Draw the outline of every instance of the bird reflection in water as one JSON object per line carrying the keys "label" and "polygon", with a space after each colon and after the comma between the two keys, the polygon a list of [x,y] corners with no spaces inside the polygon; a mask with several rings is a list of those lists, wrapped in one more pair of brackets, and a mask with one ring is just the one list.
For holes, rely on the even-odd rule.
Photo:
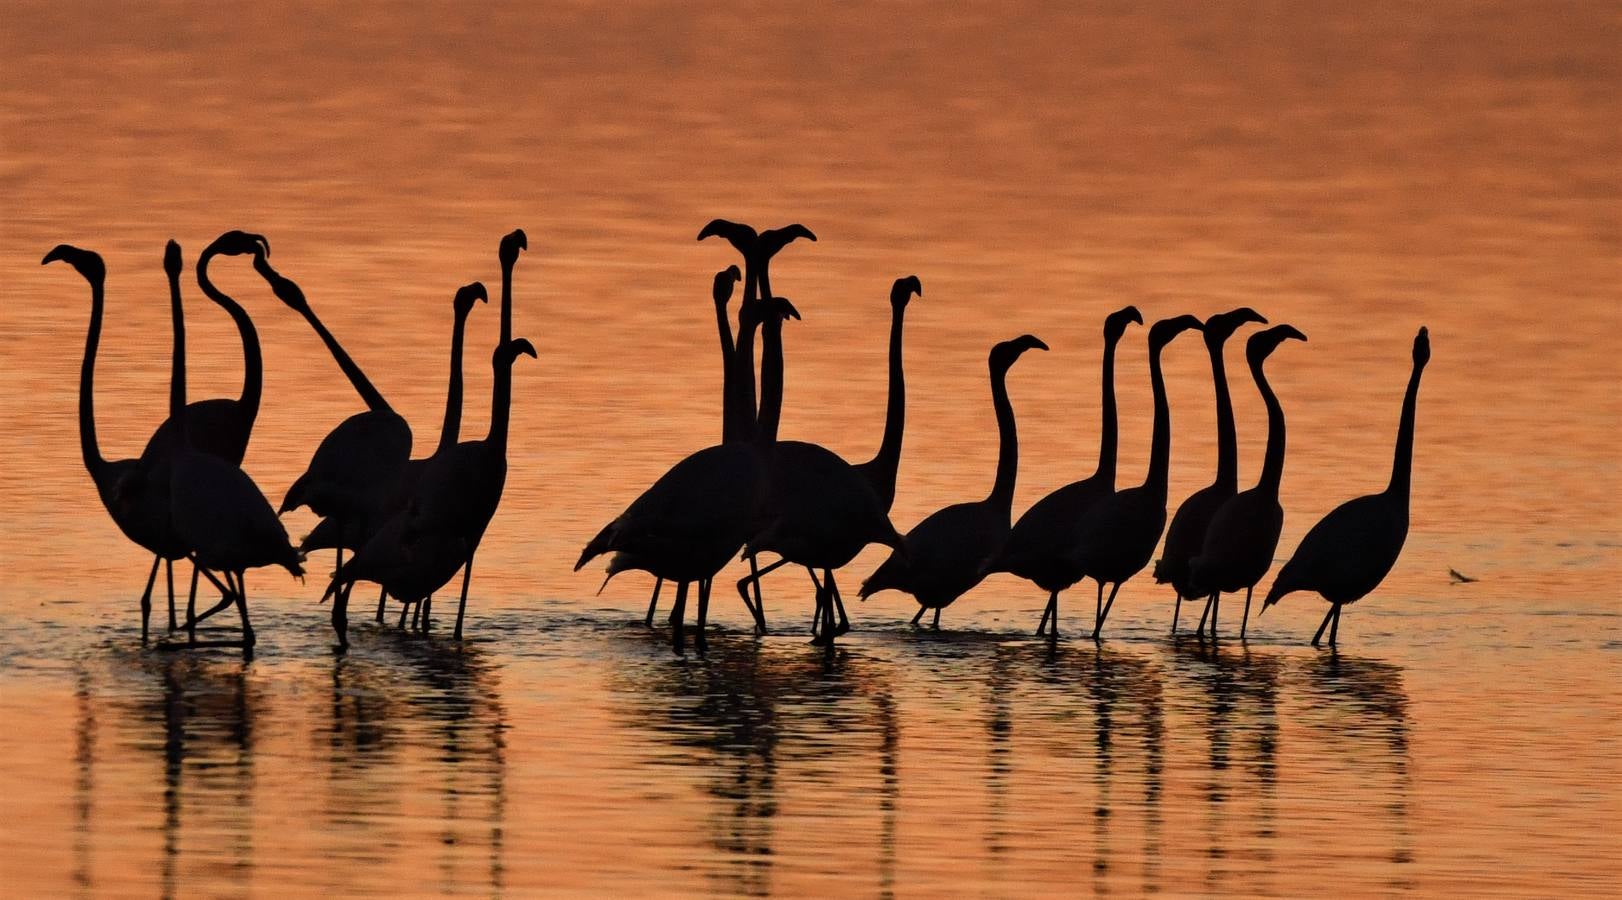
{"label": "bird reflection in water", "polygon": [[[496,669],[475,643],[449,647],[406,634],[378,631],[369,658],[341,654],[332,658],[332,721],[327,733],[329,764],[328,834],[353,836],[353,841],[328,849],[331,856],[372,864],[413,865],[395,852],[400,845],[436,846],[440,853],[435,863],[443,892],[484,881],[495,894],[503,891],[506,813],[507,717]],[[399,814],[431,793],[438,795],[437,834],[408,836],[389,829],[410,827]],[[469,873],[470,858],[482,848],[482,876]]]}
{"label": "bird reflection in water", "polygon": [[[785,797],[785,782],[808,791],[818,806],[841,813],[837,833],[821,830],[816,840],[849,839],[865,825],[843,817],[873,808],[873,792],[878,794],[877,861],[878,893],[894,894],[899,787],[897,702],[881,664],[843,647],[824,649],[746,640],[713,642],[704,657],[673,661],[659,638],[638,631],[624,636],[643,652],[631,651],[612,683],[612,699],[626,724],[678,753],[657,763],[697,777],[705,802],[700,824],[720,862],[705,872],[718,891],[758,896],[773,892],[774,862],[785,856],[774,824]],[[877,759],[878,772],[861,771],[860,762]]]}
{"label": "bird reflection in water", "polygon": [[[1248,648],[1220,650],[1221,645],[1179,640],[1174,646],[1172,662],[1180,679],[1186,681],[1202,724],[1209,755],[1201,795],[1205,802],[1206,859],[1205,890],[1242,889],[1266,890],[1265,880],[1273,870],[1277,812],[1277,755],[1279,743],[1278,698],[1282,661],[1277,657]],[[1240,884],[1227,883],[1230,878],[1246,879]],[[1229,819],[1236,815],[1242,818],[1238,826]]]}

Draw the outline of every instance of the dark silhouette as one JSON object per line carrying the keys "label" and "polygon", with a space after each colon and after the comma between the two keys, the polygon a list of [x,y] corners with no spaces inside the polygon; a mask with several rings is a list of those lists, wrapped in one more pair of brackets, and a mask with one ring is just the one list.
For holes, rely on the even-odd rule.
{"label": "dark silhouette", "polygon": [[[734,339],[728,319],[727,307],[736,284],[743,277],[735,265],[715,274],[712,287],[712,298],[714,303],[721,346],[723,366],[723,429],[722,442],[746,441],[752,438],[755,411],[752,403],[744,404],[749,400],[736,390],[731,376],[733,355],[735,351]],[[651,629],[664,579],[656,578],[644,624]]]}
{"label": "dark silhouette", "polygon": [[[108,461],[101,456],[95,428],[93,387],[95,359],[99,343],[105,291],[105,264],[97,253],[63,244],[52,249],[41,262],[67,261],[92,285],[92,312],[81,375],[79,412],[82,455],[104,505],[123,534],[155,556],[141,599],[143,642],[149,634],[150,602],[160,560],[165,565],[171,630],[177,628],[172,565],[185,551],[168,531],[167,493],[160,486],[148,491],[145,483],[153,473],[167,467],[174,426],[166,419],[148,443],[140,459]],[[242,459],[259,403],[262,368],[256,332],[242,308],[206,281],[206,263],[216,254],[268,253],[263,237],[232,231],[215,240],[199,259],[198,277],[206,292],[232,314],[242,335],[248,368],[241,400],[207,400],[187,405],[187,424],[198,431],[192,445],[238,465]],[[195,600],[196,576],[194,571],[191,594]]]}
{"label": "dark silhouette", "polygon": [[394,410],[311,309],[301,289],[261,260],[256,265],[285,305],[302,315],[317,333],[368,409],[349,417],[328,433],[318,446],[305,472],[289,487],[277,512],[282,514],[306,505],[319,517],[332,519],[337,568],[343,566],[343,550],[360,547],[381,524],[380,511],[391,499],[401,471],[409,459],[413,440],[409,424]]}
{"label": "dark silhouette", "polygon": [[[463,404],[463,370],[462,361],[466,321],[477,302],[488,302],[487,292],[482,283],[474,282],[459,289],[453,300],[453,325],[450,354],[451,359],[445,407],[440,435],[434,454],[447,452],[456,442],[459,435]],[[407,509],[429,459],[411,459],[402,469],[392,497],[382,512],[385,522]],[[300,551],[307,554],[319,549],[337,549],[340,545],[341,537],[335,520],[328,519],[320,521],[300,545]],[[387,590],[381,590],[376,620],[382,623],[387,595]]]}
{"label": "dark silhouette", "polygon": [[951,505],[928,516],[905,535],[906,553],[894,552],[861,586],[861,598],[892,588],[912,594],[921,606],[911,623],[916,626],[927,609],[935,610],[932,627],[939,628],[940,611],[983,580],[987,564],[1001,549],[1010,531],[1012,502],[1018,465],[1018,441],[1013,409],[1006,388],[1006,372],[1022,354],[1031,349],[1048,350],[1046,343],[1029,334],[993,346],[988,359],[993,401],[999,429],[999,457],[993,489],[984,500]]}
{"label": "dark silhouette", "polygon": [[[1099,501],[1085,514],[1077,528],[1077,539],[1070,557],[1082,577],[1090,577],[1099,583],[1093,638],[1097,640],[1120,586],[1148,565],[1165,525],[1171,434],[1170,412],[1160,360],[1163,348],[1184,331],[1204,328],[1196,317],[1185,315],[1156,322],[1149,332],[1149,362],[1154,408],[1150,463],[1143,484],[1120,490]],[[1112,585],[1108,602],[1103,601],[1104,584]]]}
{"label": "dark silhouette", "polygon": [[[519,338],[499,347],[493,355],[492,414],[488,436],[482,440],[457,443],[430,458],[419,475],[410,504],[391,518],[336,573],[326,592],[334,599],[333,625],[341,647],[347,647],[347,588],[359,579],[379,583],[389,594],[406,603],[422,601],[449,581],[460,567],[465,572],[454,637],[460,640],[473,553],[499,503],[506,476],[506,449],[509,430],[512,365],[520,354],[536,358],[536,351],[527,339]],[[429,612],[422,612],[425,629]]]}
{"label": "dark silhouette", "polygon": [[1189,496],[1174,514],[1168,527],[1162,553],[1153,571],[1156,583],[1172,585],[1176,594],[1172,630],[1175,635],[1182,599],[1194,596],[1189,576],[1189,561],[1200,552],[1213,515],[1237,493],[1237,442],[1233,410],[1225,369],[1224,344],[1237,329],[1247,322],[1266,324],[1266,319],[1248,307],[1209,316],[1204,325],[1204,339],[1210,358],[1215,392],[1218,454],[1216,480]]}
{"label": "dark silhouette", "polygon": [[1130,305],[1108,316],[1104,324],[1104,350],[1101,381],[1102,399],[1098,465],[1093,475],[1055,490],[1029,508],[1014,525],[1001,552],[987,569],[987,574],[1006,571],[1031,581],[1050,594],[1036,634],[1048,633],[1057,639],[1058,594],[1074,585],[1082,575],[1069,557],[1077,523],[1092,506],[1115,491],[1118,427],[1114,386],[1115,350],[1129,323],[1143,324],[1140,312]]}
{"label": "dark silhouette", "polygon": [[[1266,406],[1268,417],[1268,435],[1263,466],[1257,485],[1230,498],[1214,515],[1205,534],[1201,553],[1189,562],[1188,588],[1207,595],[1211,637],[1215,641],[1221,592],[1246,591],[1246,601],[1240,636],[1245,638],[1253,589],[1270,567],[1284,521],[1279,495],[1286,445],[1285,421],[1282,408],[1263,371],[1264,360],[1286,339],[1307,340],[1303,334],[1289,325],[1280,325],[1252,335],[1247,344],[1247,362]],[[1202,613],[1202,627],[1207,617]]]}
{"label": "dark silhouette", "polygon": [[1289,561],[1281,569],[1264,601],[1263,611],[1293,591],[1316,591],[1332,605],[1311,642],[1317,647],[1327,626],[1330,630],[1329,645],[1334,648],[1342,606],[1361,599],[1377,587],[1396,562],[1406,538],[1409,521],[1409,501],[1416,406],[1421,374],[1431,355],[1427,328],[1421,328],[1414,339],[1411,376],[1404,398],[1391,478],[1385,491],[1353,499],[1336,508],[1310,529]]}
{"label": "dark silhouette", "polygon": [[1449,568],[1450,584],[1465,584],[1478,582],[1480,579],[1469,576],[1460,573],[1457,569]]}
{"label": "dark silhouette", "polygon": [[[921,282],[916,275],[896,279],[891,288],[890,303],[892,314],[888,356],[888,390],[885,428],[878,451],[872,459],[851,467],[867,483],[878,502],[878,511],[886,517],[893,504],[905,422],[905,392],[902,339],[905,310],[912,295],[922,296]],[[819,498],[809,493],[822,489],[810,483],[797,485],[798,499],[818,505],[819,509],[803,507],[796,510],[796,517],[806,517],[807,522],[820,522],[816,527],[825,529],[850,512],[842,508],[842,499],[865,500],[865,495],[841,473],[842,492]],[[819,596],[826,591],[838,616],[837,635],[849,630],[848,619],[836,584],[831,589],[808,567]],[[748,586],[754,585],[756,606],[760,605],[759,582],[765,575],[791,561],[786,556],[738,581],[737,588],[748,604]],[[818,613],[813,619],[813,635],[820,634],[822,605],[819,600]],[[870,512],[856,512],[854,518],[871,517]],[[783,473],[787,479],[797,478],[792,472]]]}
{"label": "dark silhouette", "polygon": [[[278,564],[297,577],[303,577],[301,559],[264,494],[239,467],[194,449],[189,442],[189,425],[185,419],[186,391],[185,329],[179,279],[182,264],[179,245],[170,240],[164,261],[169,280],[174,331],[170,415],[180,426],[173,432],[168,479],[170,521],[174,534],[198,568],[222,572],[230,601],[234,599],[241,621],[243,647],[252,647],[255,641],[246,606],[245,570]],[[188,643],[196,645],[196,609],[193,601],[187,610]]]}
{"label": "dark silhouette", "polygon": [[[765,492],[768,444],[758,431],[752,440],[717,444],[688,455],[657,480],[587,544],[575,566],[576,572],[597,555],[614,553],[608,565],[608,575],[632,569],[647,571],[660,579],[678,583],[672,618],[672,647],[679,652],[685,648],[684,616],[689,585],[699,585],[699,647],[704,647],[710,580],[759,528],[761,502]],[[791,304],[776,298],[742,305],[738,345],[732,357],[732,377],[753,379],[753,336],[763,314],[768,341],[794,311]]]}

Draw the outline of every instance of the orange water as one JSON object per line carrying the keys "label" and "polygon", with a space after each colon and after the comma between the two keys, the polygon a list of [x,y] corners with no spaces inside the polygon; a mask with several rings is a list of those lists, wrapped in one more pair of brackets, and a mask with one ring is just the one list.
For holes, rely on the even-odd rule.
{"label": "orange water", "polygon": [[[14,892],[174,892],[600,890],[1304,893],[1328,884],[1367,892],[1616,890],[1622,731],[1615,714],[1622,528],[1616,435],[1622,418],[1622,172],[1622,14],[1601,4],[1191,6],[1172,3],[1085,7],[694,10],[677,7],[154,6],[140,10],[13,3],[0,38],[0,457],[0,617],[0,795],[6,819],[0,873]],[[1378,593],[1346,614],[1338,658],[1302,648],[1324,607],[1297,595],[1216,656],[1165,640],[1170,600],[1141,577],[1121,592],[1103,649],[1075,640],[1052,654],[1026,638],[1043,600],[1030,585],[998,576],[946,612],[946,636],[907,634],[908,601],[888,594],[851,610],[858,626],[831,662],[803,647],[804,577],[779,575],[768,602],[780,636],[751,641],[742,606],[721,597],[710,659],[678,659],[638,625],[647,582],[568,571],[582,543],[675,459],[719,438],[719,372],[707,286],[731,249],[692,238],[716,214],[767,226],[801,220],[821,238],[784,251],[772,281],[806,316],[789,328],[785,433],[865,459],[882,430],[889,281],[916,272],[926,289],[907,314],[908,428],[894,518],[901,526],[988,489],[997,451],[984,360],[991,342],[1031,331],[1054,349],[1022,359],[1009,378],[1023,443],[1017,509],[1090,469],[1096,453],[1099,326],[1105,312],[1132,302],[1151,319],[1249,305],[1310,335],[1269,363],[1290,424],[1281,556],[1335,503],[1384,485],[1414,330],[1429,325],[1435,354],[1421,389],[1412,529],[1402,561]],[[251,578],[262,646],[254,659],[141,653],[133,626],[144,561],[107,520],[78,459],[75,412],[88,294],[75,273],[37,260],[63,240],[101,251],[110,273],[96,412],[106,455],[133,456],[165,411],[169,338],[160,252],[173,236],[193,255],[225,228],[251,229],[428,446],[441,413],[451,293],[472,278],[497,286],[496,240],[517,225],[531,240],[517,271],[515,327],[542,351],[518,368],[508,493],[480,553],[466,649],[361,626],[349,657],[333,657],[318,587],[264,572]],[[265,398],[246,468],[277,499],[328,429],[360,404],[316,338],[241,261],[221,261],[214,278],[256,316],[266,357]],[[1208,365],[1192,340],[1169,348],[1174,502],[1210,479],[1215,447]],[[242,362],[230,321],[188,288],[194,396],[235,396]],[[1140,331],[1120,354],[1123,482],[1136,481],[1146,458],[1150,406]],[[477,309],[470,324],[467,435],[484,432],[495,311]],[[1253,478],[1266,432],[1262,407],[1232,352],[1243,480]],[[1090,599],[1080,590],[1064,606],[1067,631],[1083,631]],[[868,551],[843,576],[853,586],[881,557]],[[1449,567],[1482,580],[1454,588]]]}

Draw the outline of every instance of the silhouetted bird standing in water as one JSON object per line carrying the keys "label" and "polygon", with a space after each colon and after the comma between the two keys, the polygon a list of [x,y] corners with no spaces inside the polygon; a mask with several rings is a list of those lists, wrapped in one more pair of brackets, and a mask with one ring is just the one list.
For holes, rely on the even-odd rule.
{"label": "silhouetted bird standing in water", "polygon": [[1058,595],[1081,579],[1080,571],[1069,557],[1078,524],[1089,508],[1115,491],[1118,429],[1114,384],[1115,350],[1129,323],[1143,324],[1140,312],[1130,305],[1106,317],[1104,328],[1104,350],[1101,381],[1102,390],[1100,444],[1097,469],[1091,477],[1060,487],[1033,505],[1014,525],[1003,548],[987,570],[987,574],[1006,571],[1028,580],[1050,594],[1037,631],[1040,636],[1051,626],[1051,635],[1057,638]]}
{"label": "silhouetted bird standing in water", "polygon": [[905,535],[906,554],[894,553],[861,585],[861,598],[892,588],[912,594],[921,606],[911,623],[916,626],[926,610],[934,609],[933,627],[939,628],[940,610],[982,581],[989,563],[1002,548],[1010,532],[1011,510],[1018,465],[1018,443],[1014,412],[1006,390],[1006,373],[1021,355],[1031,349],[1048,350],[1047,345],[1030,334],[994,345],[988,359],[993,401],[999,432],[999,454],[994,486],[984,500],[948,506],[928,516]]}
{"label": "silhouetted bird standing in water", "polygon": [[1257,485],[1228,499],[1211,519],[1200,554],[1188,562],[1188,584],[1195,595],[1206,594],[1212,640],[1216,639],[1220,594],[1244,589],[1247,596],[1240,637],[1245,638],[1253,589],[1270,567],[1283,524],[1283,511],[1278,499],[1286,448],[1285,422],[1282,407],[1264,375],[1263,362],[1285,339],[1306,340],[1305,335],[1289,325],[1280,325],[1252,335],[1247,344],[1247,361],[1268,412],[1268,434],[1264,462]]}
{"label": "silhouetted bird standing in water", "polygon": [[1315,591],[1331,603],[1331,607],[1311,642],[1317,647],[1327,626],[1330,630],[1329,646],[1335,647],[1341,608],[1364,597],[1378,586],[1396,562],[1406,538],[1409,521],[1409,501],[1417,394],[1423,369],[1431,357],[1427,329],[1421,327],[1414,341],[1412,372],[1403,403],[1391,477],[1386,491],[1353,499],[1334,509],[1308,532],[1290,560],[1284,564],[1265,599],[1263,611],[1284,596],[1295,591]]}
{"label": "silhouetted bird standing in water", "polygon": [[412,449],[412,433],[408,423],[397,414],[311,309],[301,289],[261,260],[257,265],[282,303],[302,315],[315,331],[368,408],[344,420],[321,441],[306,471],[291,484],[280,506],[279,514],[307,505],[317,515],[334,521],[337,567],[343,566],[343,549],[360,547],[380,525],[380,513],[391,497]]}
{"label": "silhouetted bird standing in water", "polygon": [[1237,443],[1232,403],[1225,371],[1224,348],[1226,342],[1237,329],[1247,322],[1266,324],[1266,319],[1248,307],[1209,316],[1204,325],[1204,340],[1210,357],[1215,391],[1218,453],[1216,478],[1211,484],[1198,490],[1187,498],[1171,519],[1160,558],[1153,569],[1156,583],[1171,583],[1177,596],[1171,631],[1175,634],[1182,601],[1186,597],[1194,597],[1189,577],[1189,561],[1200,553],[1209,526],[1215,513],[1237,493]]}
{"label": "silhouetted bird standing in water", "polygon": [[[730,266],[714,275],[712,293],[720,339],[723,365],[723,443],[752,439],[755,415],[753,400],[753,375],[750,376],[749,392],[747,397],[738,392],[731,376],[735,346],[734,338],[728,319],[727,307],[736,284],[742,277],[737,266]],[[651,628],[664,579],[656,578],[645,618],[645,626]],[[753,372],[752,354],[749,368]]]}
{"label": "silhouetted bird standing in water", "polygon": [[[270,565],[280,565],[297,577],[302,577],[301,560],[270,504],[256,485],[239,467],[198,451],[188,444],[188,425],[184,416],[186,389],[185,328],[179,282],[181,265],[180,248],[171,240],[164,262],[169,277],[174,334],[170,408],[171,418],[180,424],[171,438],[173,444],[168,467],[169,516],[174,533],[197,567],[221,572],[241,617],[243,647],[252,647],[255,641],[246,606],[245,570]],[[195,643],[196,612],[194,603],[188,610],[187,625],[190,641]]]}
{"label": "silhouetted bird standing in water", "polygon": [[[613,552],[608,568],[610,574],[635,568],[678,583],[672,619],[672,645],[679,653],[685,646],[685,607],[689,585],[697,583],[699,591],[699,643],[703,647],[710,580],[760,527],[760,509],[766,481],[766,461],[770,448],[758,431],[753,439],[714,445],[689,455],[664,474],[589,542],[575,565],[577,571],[598,555]],[[763,315],[768,342],[794,309],[780,297],[743,305],[738,345],[732,357],[732,378],[752,378],[753,335]]]}
{"label": "silhouetted bird standing in water", "polygon": [[[774,449],[773,492],[768,501],[776,517],[768,532],[749,542],[753,550],[779,553],[783,558],[739,580],[737,588],[748,604],[748,585],[757,585],[761,577],[790,562],[806,565],[818,593],[812,631],[827,642],[850,627],[836,582],[830,582],[832,569],[843,567],[870,540],[896,547],[901,540],[887,517],[893,502],[905,421],[905,396],[902,337],[905,310],[913,293],[921,296],[921,283],[915,275],[895,280],[890,293],[892,316],[889,346],[887,416],[880,447],[871,460],[854,466],[821,447],[801,442],[778,442]],[[837,612],[838,621],[832,635],[821,632],[822,620]],[[825,576],[818,581],[811,559],[844,561],[822,566]],[[781,405],[781,377],[777,378],[777,405]]]}
{"label": "silhouetted bird standing in water", "polygon": [[[173,445],[171,420],[161,425],[139,459],[107,460],[101,456],[94,418],[94,372],[104,309],[106,266],[97,253],[63,244],[54,247],[41,262],[67,261],[91,285],[92,311],[81,373],[79,417],[82,456],[104,506],[125,536],[155,555],[141,599],[143,641],[149,635],[150,599],[160,561],[165,562],[171,629],[177,627],[171,562],[184,556],[186,552],[169,527],[168,494],[163,479]],[[238,324],[243,334],[245,350],[251,346],[249,373],[242,401],[214,400],[189,404],[186,415],[188,424],[195,424],[205,437],[193,439],[192,444],[233,454],[227,461],[240,462],[258,405],[258,342],[252,325],[243,312]],[[199,264],[199,280],[211,291],[201,268],[215,254],[260,253],[264,247],[263,238],[230,231],[211,244]],[[231,302],[234,316],[242,310]]]}
{"label": "silhouetted bird standing in water", "polygon": [[[458,441],[463,406],[463,370],[462,361],[466,321],[476,303],[488,301],[487,291],[482,283],[474,282],[459,289],[453,298],[453,326],[450,354],[450,371],[440,437],[434,454],[447,452]],[[380,515],[384,523],[406,511],[429,459],[410,459],[401,472],[391,499]],[[341,545],[336,520],[324,519],[300,543],[300,551],[306,554],[321,549],[335,549]],[[377,621],[382,622],[387,590],[380,592]]]}
{"label": "silhouetted bird standing in water", "polygon": [[493,356],[492,412],[489,434],[485,440],[458,443],[430,457],[419,476],[408,508],[398,511],[374,533],[345,566],[339,569],[326,593],[334,597],[333,625],[341,646],[347,647],[347,587],[358,579],[380,583],[388,593],[405,603],[422,602],[452,579],[459,567],[465,572],[455,637],[460,640],[473,554],[499,502],[506,474],[505,452],[509,428],[512,366],[519,355],[537,356],[533,345],[521,337],[498,347]]}
{"label": "silhouetted bird standing in water", "polygon": [[[1094,504],[1078,525],[1072,560],[1083,577],[1090,577],[1098,582],[1098,601],[1093,638],[1097,640],[1120,586],[1148,565],[1165,525],[1171,437],[1170,411],[1161,366],[1162,349],[1182,332],[1204,327],[1196,317],[1186,315],[1155,322],[1149,332],[1149,362],[1154,408],[1150,463],[1143,484],[1118,491]],[[1112,585],[1108,602],[1103,601],[1104,584]]]}

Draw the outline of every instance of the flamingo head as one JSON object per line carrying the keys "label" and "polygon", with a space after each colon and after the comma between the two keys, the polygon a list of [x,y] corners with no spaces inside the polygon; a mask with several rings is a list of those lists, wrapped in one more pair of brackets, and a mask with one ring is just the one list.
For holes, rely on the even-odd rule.
{"label": "flamingo head", "polygon": [[453,307],[455,314],[459,319],[464,318],[470,314],[476,302],[488,303],[488,294],[484,285],[480,282],[475,281],[458,289],[453,300]]}
{"label": "flamingo head", "polygon": [[1129,324],[1143,325],[1143,319],[1139,310],[1134,306],[1129,305],[1112,313],[1106,317],[1104,328],[1105,338],[1111,342],[1119,341]]}
{"label": "flamingo head", "polygon": [[912,295],[922,296],[921,282],[917,275],[912,275],[896,279],[892,286],[890,294],[890,303],[894,309],[904,309],[908,304]]}
{"label": "flamingo head", "polygon": [[105,265],[100,255],[93,251],[86,250],[67,244],[59,244],[46,254],[41,264],[47,265],[53,262],[61,261],[69,263],[85,278],[93,282],[99,282],[105,279]]}

